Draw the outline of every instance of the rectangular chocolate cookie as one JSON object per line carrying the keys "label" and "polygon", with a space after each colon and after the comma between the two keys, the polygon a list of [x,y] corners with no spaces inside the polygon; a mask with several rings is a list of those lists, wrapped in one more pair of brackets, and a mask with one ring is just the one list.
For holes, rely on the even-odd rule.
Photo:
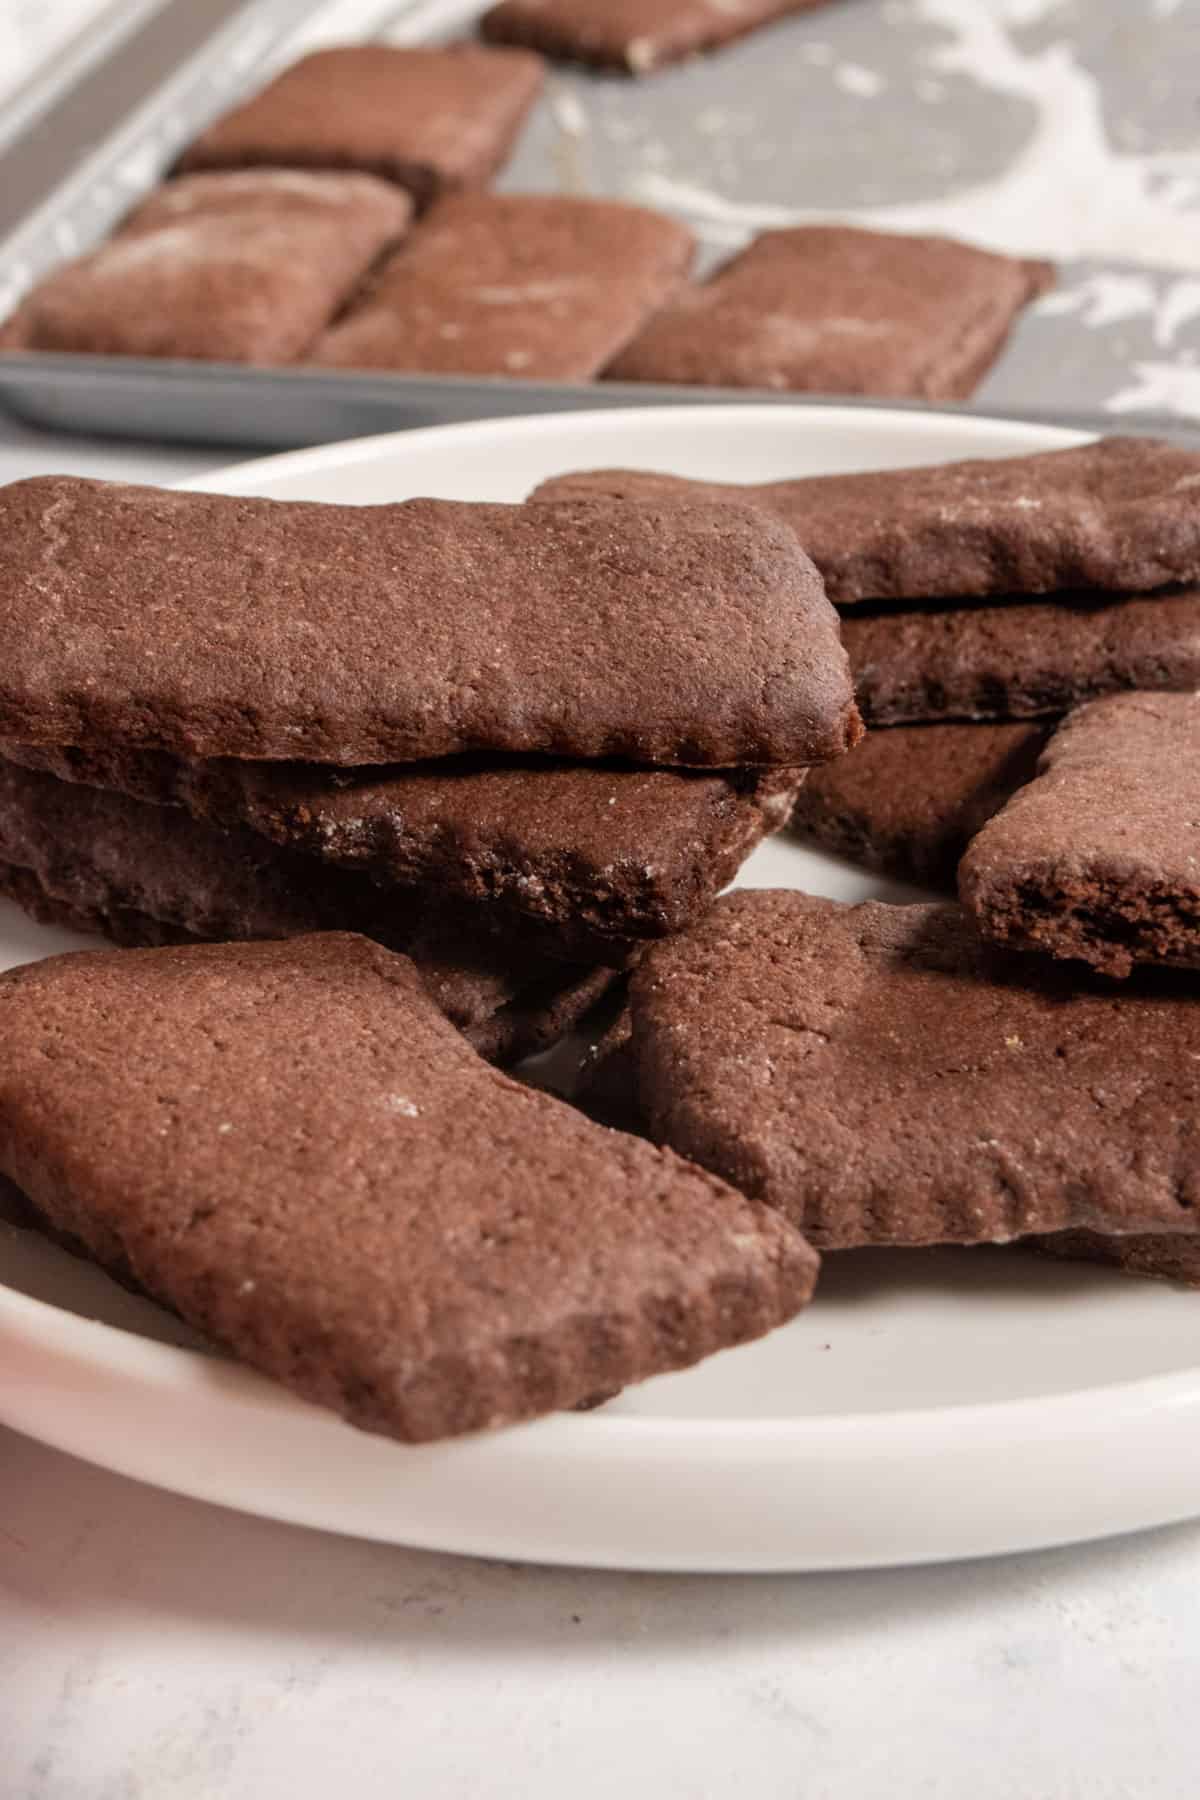
{"label": "rectangular chocolate cookie", "polygon": [[506,160],[543,82],[544,63],[531,52],[457,43],[441,48],[399,48],[375,44],[342,46],[315,51],[286,68],[262,90],[212,123],[186,150],[177,165],[183,170],[229,169],[256,165],[358,170],[383,177],[407,189],[422,206],[443,190],[484,185]]}
{"label": "rectangular chocolate cookie", "polygon": [[645,471],[603,470],[561,475],[540,484],[533,500],[592,499],[738,498],[767,508],[791,525],[824,577],[830,598],[843,607],[863,600],[1003,596],[1092,588],[1133,593],[1200,578],[1200,511],[1194,495],[1200,484],[1200,453],[1152,438],[1110,437],[1065,450],[1017,457],[966,460],[921,467],[800,478],[748,485],[698,481]]}
{"label": "rectangular chocolate cookie", "polygon": [[554,195],[469,194],[448,197],[436,206],[409,243],[388,260],[346,312],[316,343],[310,360],[330,365],[584,381],[594,375],[680,285],[691,261],[695,240],[684,226],[647,209],[605,200]]}
{"label": "rectangular chocolate cookie", "polygon": [[249,830],[222,831],[176,812],[96,789],[72,785],[0,761],[0,890],[43,921],[101,932],[126,945],[193,940],[280,938],[329,929],[359,931],[411,956],[435,1001],[481,1052],[508,1061],[544,1048],[568,1030],[609,985],[612,973],[548,959],[519,934],[489,934],[439,898],[389,893],[364,876],[273,847]]}
{"label": "rectangular chocolate cookie", "polygon": [[1170,1281],[1191,1288],[1200,1288],[1200,1233],[1130,1234],[1123,1236],[1106,1236],[1093,1232],[1079,1231],[1034,1238],[1030,1244],[1041,1252],[1066,1260],[1100,1263],[1129,1275]]}
{"label": "rectangular chocolate cookie", "polygon": [[1084,700],[1125,689],[1190,689],[1200,685],[1200,588],[1185,588],[1121,601],[1092,593],[996,606],[929,606],[917,609],[859,610],[843,618],[842,631],[863,715],[873,727],[946,720],[1001,720],[1058,716]]}
{"label": "rectangular chocolate cookie", "polygon": [[847,227],[808,226],[764,233],[702,285],[691,288],[656,315],[605,371],[611,379],[785,390],[914,396],[931,400],[967,398],[1000,352],[1020,310],[1054,282],[1050,264],[990,253],[951,239],[888,234]]}
{"label": "rectangular chocolate cookie", "polygon": [[160,753],[125,751],[115,746],[93,752],[0,744],[0,755],[63,780],[117,790],[158,805],[180,805],[221,827],[246,827],[288,850],[361,872],[389,889],[431,894],[495,931],[501,928],[570,960],[624,966],[646,941],[678,931],[703,912],[761,838],[785,822],[804,770],[710,772],[475,759],[389,768],[336,771],[317,765],[227,761],[183,762]]}
{"label": "rectangular chocolate cookie", "polygon": [[985,936],[1008,947],[1082,961],[1113,977],[1128,977],[1136,962],[1200,966],[1200,694],[1130,693],[1104,699],[1079,709],[1063,723],[1043,751],[1037,776],[1018,791],[971,843],[959,873],[960,895]]}
{"label": "rectangular chocolate cookie", "polygon": [[1194,1231],[1200,1196],[1200,984],[1177,975],[1167,982],[1149,974],[1116,997],[1110,985],[1077,977],[1062,964],[1005,953],[983,943],[957,905],[851,907],[790,891],[741,891],[725,896],[691,932],[651,950],[631,981],[632,1039],[640,1106],[653,1136],[779,1209],[823,1249],[866,1244],[984,1243],[1073,1228],[1118,1232]]}
{"label": "rectangular chocolate cookie", "polygon": [[435,1009],[410,962],[360,937],[331,933],[287,942],[59,956],[0,975],[0,1169],[44,1216],[252,1366],[363,1428],[418,1442],[496,1426],[576,1403],[757,1336],[790,1318],[811,1295],[817,1258],[779,1216],[648,1143],[597,1127],[572,1108],[490,1069]]}
{"label": "rectangular chocolate cookie", "polygon": [[550,57],[618,69],[637,76],[702,52],[710,51],[788,15],[826,4],[827,0],[731,0],[501,0],[484,14],[479,24],[483,36],[492,42],[528,46]]}
{"label": "rectangular chocolate cookie", "polygon": [[239,174],[188,177],[168,184],[148,199],[111,241],[53,271],[26,297],[12,320],[5,347],[147,357],[193,358],[258,363],[289,363],[306,351],[382,252],[405,234],[411,211],[410,199],[396,188],[367,175],[263,170]]}
{"label": "rectangular chocolate cookie", "polygon": [[870,733],[851,755],[811,772],[795,801],[790,822],[795,834],[850,860],[897,878],[955,892],[959,860],[973,836],[1033,773],[1049,728],[1036,724],[951,724],[891,728]]}
{"label": "rectangular chocolate cookie", "polygon": [[690,765],[804,765],[844,751],[861,731],[835,615],[816,572],[786,528],[752,508],[571,503],[530,507],[422,500],[368,507],[242,498],[62,477],[31,478],[0,490],[0,737],[36,744],[154,748],[189,757],[307,760],[353,765],[434,758],[480,749]]}

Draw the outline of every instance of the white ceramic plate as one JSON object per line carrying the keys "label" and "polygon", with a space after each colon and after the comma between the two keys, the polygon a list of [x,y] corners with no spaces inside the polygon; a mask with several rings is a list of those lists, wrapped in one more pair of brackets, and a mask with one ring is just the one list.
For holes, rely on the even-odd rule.
{"label": "white ceramic plate", "polygon": [[[267,1516],[418,1546],[541,1561],[669,1570],[817,1569],[941,1559],[1038,1547],[1171,1521],[1200,1511],[1200,1296],[1005,1251],[853,1254],[829,1260],[816,1304],[773,1338],[631,1390],[597,1414],[561,1416],[485,1437],[414,1450],[359,1433],[201,1347],[175,1322],[29,1234],[0,1226],[0,1418],[31,1435],[131,1476]],[[735,481],[1037,450],[1079,441],[1076,434],[969,418],[833,408],[746,407],[564,415],[396,434],[247,463],[200,484],[220,491],[368,503],[419,495],[516,501],[544,476],[574,468],[622,463]],[[751,885],[793,885],[847,899],[888,892],[884,884],[778,839],[758,850],[743,874]],[[12,964],[80,943],[0,907],[0,964]]]}

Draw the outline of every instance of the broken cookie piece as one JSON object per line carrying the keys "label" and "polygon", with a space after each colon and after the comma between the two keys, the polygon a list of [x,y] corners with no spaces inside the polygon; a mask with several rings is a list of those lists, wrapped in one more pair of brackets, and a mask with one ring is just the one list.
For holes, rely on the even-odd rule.
{"label": "broken cookie piece", "polygon": [[958,877],[962,899],[987,937],[1007,947],[1078,959],[1111,976],[1125,978],[1139,962],[1200,967],[1200,696],[1192,693],[1129,693],[1094,702],[1069,715],[1043,750],[1038,772],[979,833],[966,852]]}

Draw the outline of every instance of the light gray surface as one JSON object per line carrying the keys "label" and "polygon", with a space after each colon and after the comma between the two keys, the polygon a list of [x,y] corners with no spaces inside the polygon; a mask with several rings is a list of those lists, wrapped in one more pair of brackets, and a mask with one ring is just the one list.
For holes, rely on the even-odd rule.
{"label": "light gray surface", "polygon": [[[1200,372],[1187,376],[1200,348],[1200,143],[1193,84],[1172,77],[1200,58],[1200,4],[1182,0],[843,0],[737,43],[723,54],[638,83],[559,72],[556,83],[585,121],[576,161],[588,188],[674,209],[702,232],[710,258],[739,247],[754,228],[823,216],[907,230],[944,230],[998,249],[1050,256],[1060,262],[1060,290],[1022,318],[1010,348],[974,398],[983,407],[1138,405],[1200,412]],[[536,118],[503,180],[511,188],[556,185],[563,162],[554,152],[563,110],[552,101]]]}
{"label": "light gray surface", "polygon": [[[510,189],[570,189],[645,201],[686,218],[701,234],[705,267],[737,248],[759,227],[830,216],[901,230],[947,231],[997,249],[1051,256],[1061,264],[1060,287],[1021,318],[1010,346],[975,397],[982,409],[1200,415],[1200,145],[1192,89],[1170,73],[1190,65],[1200,44],[1200,0],[1130,0],[1100,8],[1090,0],[837,0],[721,52],[639,82],[559,67],[501,184]],[[515,382],[439,383],[402,377],[225,373],[69,358],[34,357],[0,365],[0,394],[41,422],[210,440],[217,432],[251,443],[297,443],[409,424],[595,402],[593,387],[541,390]],[[259,0],[192,74],[183,73],[19,239],[0,268],[0,292],[15,292],[47,262],[96,238],[211,113],[294,50],[351,33],[402,41],[445,34],[472,10],[468,0]],[[281,20],[305,17],[297,36],[280,35]]]}
{"label": "light gray surface", "polygon": [[579,1800],[1037,1800],[1191,1800],[1195,1794],[1194,1709],[1200,1626],[1200,1527],[1183,1527],[1082,1551],[884,1574],[765,1578],[591,1575],[464,1561],[308,1534],[160,1494],[0,1433],[4,1502],[0,1539],[0,1712],[7,1800]]}

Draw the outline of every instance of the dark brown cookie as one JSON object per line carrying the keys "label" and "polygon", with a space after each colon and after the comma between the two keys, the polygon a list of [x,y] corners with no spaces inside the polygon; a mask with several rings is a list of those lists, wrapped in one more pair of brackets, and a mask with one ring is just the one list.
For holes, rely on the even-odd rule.
{"label": "dark brown cookie", "polygon": [[1085,594],[1020,604],[857,611],[843,618],[843,636],[864,718],[876,726],[947,720],[999,720],[1058,716],[1088,698],[1128,689],[1190,689],[1200,684],[1200,589],[1188,588],[1127,600]]}
{"label": "dark brown cookie", "polygon": [[761,1334],[796,1313],[811,1293],[817,1259],[779,1217],[667,1153],[592,1124],[574,1109],[489,1069],[434,1008],[410,963],[359,937],[329,934],[270,944],[209,946],[58,957],[0,976],[0,1169],[57,1228],[76,1235],[101,1262],[125,1263],[138,1282],[247,1362],[361,1427],[417,1442],[511,1422],[577,1402]]}
{"label": "dark brown cookie", "polygon": [[1100,700],[1069,716],[1046,747],[1035,779],[1019,790],[971,843],[959,873],[960,895],[985,936],[1008,947],[1079,959],[1111,976],[1128,977],[1136,962],[1200,966],[1200,695],[1133,693]]}
{"label": "dark brown cookie", "polygon": [[678,931],[703,912],[761,838],[785,823],[803,770],[705,772],[639,769],[627,766],[472,760],[337,772],[318,765],[221,761],[188,763],[155,752],[38,748],[4,743],[0,755],[63,780],[111,788],[160,805],[177,803],[223,827],[244,826],[289,849],[360,871],[388,887],[437,893],[450,905],[536,940],[548,953],[622,967],[646,941]]}
{"label": "dark brown cookie", "polygon": [[1065,1260],[1093,1262],[1116,1268],[1125,1274],[1171,1281],[1192,1288],[1200,1288],[1200,1233],[1132,1234],[1121,1236],[1105,1236],[1099,1233],[1078,1231],[1031,1239],[1032,1246],[1042,1252]]}
{"label": "dark brown cookie", "polygon": [[317,50],[285,69],[268,86],[214,122],[180,157],[180,170],[224,169],[260,165],[358,170],[386,178],[407,189],[422,206],[443,190],[483,185],[506,160],[543,82],[542,59],[524,50],[493,49],[466,43],[436,49],[357,45]]}
{"label": "dark brown cookie", "polygon": [[686,227],[651,211],[617,202],[568,196],[472,194],[452,196],[439,203],[408,245],[386,263],[344,315],[315,345],[310,360],[330,365],[575,380],[592,377],[684,280],[695,242]]}
{"label": "dark brown cookie", "polygon": [[[582,1061],[572,1097],[575,1103],[591,1117],[603,1124],[644,1136],[643,1123],[637,1099],[637,1072],[632,1040],[632,1019],[626,998],[609,1025],[589,1048]],[[611,995],[604,1005],[610,1005]]]}
{"label": "dark brown cookie", "polygon": [[114,907],[104,908],[49,893],[34,870],[0,860],[0,898],[11,901],[38,923],[86,934],[101,935],[124,947],[154,947],[199,941],[191,934],[147,915]]}
{"label": "dark brown cookie", "polygon": [[482,1052],[507,1061],[545,1047],[573,1025],[611,981],[611,972],[551,961],[519,935],[487,933],[440,900],[424,895],[388,893],[361,874],[335,869],[303,856],[278,850],[249,830],[221,831],[177,811],[140,803],[125,796],[68,784],[0,761],[0,859],[9,870],[2,890],[40,920],[100,932],[125,945],[145,945],[194,940],[277,938],[330,929],[359,931],[412,956],[437,1004]]}
{"label": "dark brown cookie", "polygon": [[412,208],[408,197],[392,186],[366,175],[265,170],[243,174],[189,177],[168,184],[142,206],[115,238],[49,274],[24,301],[14,317],[11,347],[147,357],[178,357],[266,363],[291,362],[307,350],[379,255],[404,234]]}
{"label": "dark brown cookie", "polygon": [[479,26],[483,35],[492,42],[527,46],[557,60],[572,60],[641,75],[693,55],[714,49],[792,13],[811,10],[828,0],[718,0],[501,0],[484,14]]}
{"label": "dark brown cookie", "polygon": [[278,220],[335,217],[346,232],[369,200],[376,211],[395,224],[394,236],[408,227],[413,215],[412,199],[395,185],[371,176],[349,171],[311,170],[267,166],[187,175],[165,180],[152,190],[122,219],[114,235],[129,237],[214,219],[240,222],[247,231]]}
{"label": "dark brown cookie", "polygon": [[1049,728],[1033,723],[924,725],[872,731],[850,756],[811,772],[794,805],[790,823],[796,834],[853,861],[907,881],[955,892],[958,862],[974,834],[1033,773]]}
{"label": "dark brown cookie", "polygon": [[1177,975],[1168,983],[1149,977],[1115,995],[1110,985],[1076,980],[1063,964],[1002,953],[982,943],[959,906],[846,906],[791,891],[742,891],[723,897],[692,932],[652,950],[630,984],[638,1100],[653,1135],[781,1210],[823,1249],[873,1243],[992,1242],[1074,1227],[1120,1232],[1194,1229],[1200,1198],[1200,1146],[1193,1124],[1200,1101],[1200,988]]}
{"label": "dark brown cookie", "polygon": [[698,765],[804,765],[842,752],[861,731],[835,617],[816,572],[786,528],[752,508],[584,503],[530,507],[419,500],[373,507],[248,499],[50,476],[0,488],[0,737],[36,744],[160,748],[185,757],[231,756],[358,765],[439,757],[479,749]]}
{"label": "dark brown cookie", "polygon": [[810,226],[764,233],[703,285],[692,287],[656,316],[605,371],[611,379],[948,399],[967,397],[997,357],[1021,308],[1053,283],[1051,265],[994,254],[949,239],[888,234],[843,227]]}
{"label": "dark brown cookie", "polygon": [[557,476],[539,486],[533,499],[735,497],[768,507],[792,526],[824,577],[830,598],[844,606],[864,600],[1002,596],[1091,588],[1134,593],[1174,582],[1200,580],[1200,512],[1193,493],[1200,484],[1200,453],[1148,438],[1112,437],[1060,452],[744,485],[700,482],[640,471],[604,470]]}

